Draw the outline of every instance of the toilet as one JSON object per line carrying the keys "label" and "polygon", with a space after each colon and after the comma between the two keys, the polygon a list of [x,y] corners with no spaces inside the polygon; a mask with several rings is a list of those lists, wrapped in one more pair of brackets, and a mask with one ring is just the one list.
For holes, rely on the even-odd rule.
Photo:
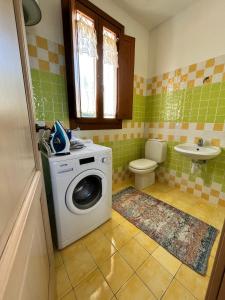
{"label": "toilet", "polygon": [[159,139],[148,139],[145,145],[145,158],[135,160],[130,162],[129,165],[129,170],[133,173],[135,174],[135,187],[138,189],[143,189],[154,184],[155,182],[155,170],[159,164],[165,161],[166,160],[167,148],[167,142]]}

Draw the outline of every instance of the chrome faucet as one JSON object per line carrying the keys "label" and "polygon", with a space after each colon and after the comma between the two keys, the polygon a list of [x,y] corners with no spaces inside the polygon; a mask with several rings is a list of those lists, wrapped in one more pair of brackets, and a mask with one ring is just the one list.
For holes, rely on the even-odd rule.
{"label": "chrome faucet", "polygon": [[203,147],[204,143],[203,139],[201,137],[198,141],[197,145],[200,147]]}

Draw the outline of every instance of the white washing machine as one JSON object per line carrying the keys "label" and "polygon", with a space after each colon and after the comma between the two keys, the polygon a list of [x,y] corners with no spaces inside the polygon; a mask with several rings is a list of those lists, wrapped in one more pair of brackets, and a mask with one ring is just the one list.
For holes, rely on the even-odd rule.
{"label": "white washing machine", "polygon": [[112,196],[112,152],[110,148],[94,144],[90,144],[83,149],[71,151],[71,154],[66,156],[60,156],[44,157],[48,162],[51,180],[53,201],[55,220],[58,248],[61,249],[77,240],[111,218]]}

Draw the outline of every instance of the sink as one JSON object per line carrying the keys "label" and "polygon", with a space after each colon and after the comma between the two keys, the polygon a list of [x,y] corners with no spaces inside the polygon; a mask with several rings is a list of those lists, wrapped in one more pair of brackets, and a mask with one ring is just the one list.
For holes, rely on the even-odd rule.
{"label": "sink", "polygon": [[203,146],[201,147],[196,144],[192,144],[186,143],[184,144],[180,144],[174,147],[175,151],[188,157],[193,160],[208,160],[214,158],[220,154],[221,153],[221,149],[219,147],[211,146]]}

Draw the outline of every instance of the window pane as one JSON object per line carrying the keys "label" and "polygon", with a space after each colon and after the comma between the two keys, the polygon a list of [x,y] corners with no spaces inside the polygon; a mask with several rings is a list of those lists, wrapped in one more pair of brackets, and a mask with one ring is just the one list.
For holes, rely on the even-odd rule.
{"label": "window pane", "polygon": [[80,103],[81,117],[87,117],[92,118],[96,117],[96,58],[91,57],[84,53],[85,54],[79,54],[79,62],[80,84]]}
{"label": "window pane", "polygon": [[77,71],[79,74],[79,78],[76,89],[77,91],[77,99],[76,103],[77,107],[77,113],[78,117],[89,118],[96,118],[96,74],[97,46],[97,41],[96,34],[94,26],[94,21],[82,14],[78,12],[77,15],[77,22],[78,32],[77,36],[78,42]]}
{"label": "window pane", "polygon": [[103,100],[103,106],[104,118],[116,118],[117,100],[117,74],[118,62],[117,41],[116,34],[105,28],[103,30],[103,85],[104,89]]}

